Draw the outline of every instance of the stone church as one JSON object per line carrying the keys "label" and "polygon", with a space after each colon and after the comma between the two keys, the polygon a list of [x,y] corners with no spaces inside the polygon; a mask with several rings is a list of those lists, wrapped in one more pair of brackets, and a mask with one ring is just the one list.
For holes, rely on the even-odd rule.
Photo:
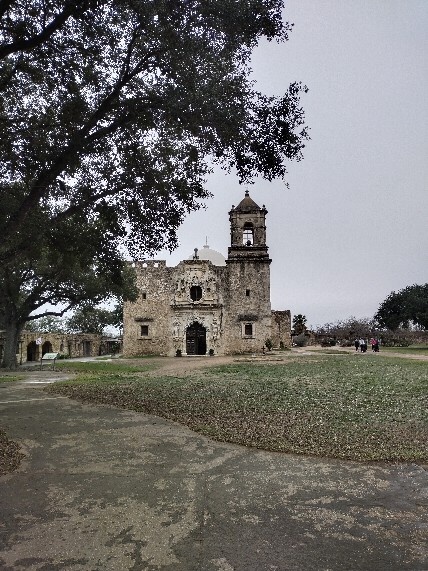
{"label": "stone church", "polygon": [[266,240],[266,219],[267,211],[264,205],[260,208],[252,199],[247,191],[242,201],[229,212],[231,240],[227,259],[206,245],[202,250],[195,249],[193,256],[174,267],[166,267],[166,261],[151,260],[133,263],[136,272],[139,297],[135,302],[124,302],[123,356],[152,355],[220,355],[246,353],[260,353],[266,341],[270,338],[274,347],[291,347],[290,311],[272,311],[270,299],[270,260]]}

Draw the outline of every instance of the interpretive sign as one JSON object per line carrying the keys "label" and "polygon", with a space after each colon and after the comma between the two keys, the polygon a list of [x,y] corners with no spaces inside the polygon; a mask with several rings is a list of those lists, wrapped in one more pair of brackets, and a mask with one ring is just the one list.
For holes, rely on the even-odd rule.
{"label": "interpretive sign", "polygon": [[54,370],[55,364],[55,362],[58,356],[58,353],[46,353],[42,356],[41,361],[41,367],[40,367],[42,370],[43,361],[51,361],[52,363],[52,367]]}

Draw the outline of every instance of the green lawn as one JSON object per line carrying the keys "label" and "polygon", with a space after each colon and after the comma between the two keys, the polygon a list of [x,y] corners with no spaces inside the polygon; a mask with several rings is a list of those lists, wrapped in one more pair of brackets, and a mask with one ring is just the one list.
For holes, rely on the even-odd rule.
{"label": "green lawn", "polygon": [[359,460],[428,461],[428,363],[369,354],[321,355],[291,359],[280,363],[244,363],[206,369],[185,377],[147,377],[143,371],[134,371],[108,363],[101,369],[88,368],[85,362],[75,380],[51,385],[46,389],[90,402],[108,403],[121,407],[153,414],[177,421],[215,439],[275,451]]}
{"label": "green lawn", "polygon": [[152,370],[155,366],[152,362],[146,362],[136,361],[136,363],[131,365],[120,360],[108,361],[109,360],[83,361],[82,362],[65,360],[56,362],[56,370],[63,372],[71,372],[100,375],[106,374],[111,375],[118,374],[120,379],[122,375],[130,373],[140,373]]}
{"label": "green lawn", "polygon": [[2,382],[6,382],[17,381],[22,380],[24,377],[22,375],[8,374],[0,374],[0,383]]}
{"label": "green lawn", "polygon": [[428,356],[428,346],[424,345],[415,345],[407,347],[381,347],[382,352],[393,352],[406,354],[423,355]]}

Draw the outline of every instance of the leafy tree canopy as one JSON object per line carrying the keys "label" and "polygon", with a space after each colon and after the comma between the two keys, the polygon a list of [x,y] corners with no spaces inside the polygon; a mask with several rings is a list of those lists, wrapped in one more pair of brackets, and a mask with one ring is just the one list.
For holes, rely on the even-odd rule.
{"label": "leafy tree canopy", "polygon": [[249,56],[260,38],[285,40],[290,26],[281,19],[282,0],[64,0],[3,0],[0,4],[0,147],[2,151],[0,174],[2,243],[0,257],[5,261],[28,248],[29,231],[34,229],[29,219],[37,206],[50,207],[50,229],[79,213],[87,219],[100,219],[125,242],[135,257],[167,245],[176,246],[176,231],[186,212],[199,207],[199,200],[209,195],[203,186],[208,170],[207,157],[228,169],[235,168],[241,181],[250,181],[258,174],[268,179],[286,177],[285,159],[299,159],[307,134],[299,99],[303,86],[294,83],[283,97],[269,97],[257,92],[249,78]]}
{"label": "leafy tree canopy", "polygon": [[99,308],[89,305],[85,305],[80,309],[75,311],[73,315],[67,320],[67,331],[71,333],[80,333],[103,334],[108,326],[115,326],[116,318],[115,312],[103,308]]}
{"label": "leafy tree canopy", "polygon": [[51,316],[46,317],[42,317],[36,320],[32,320],[25,324],[24,329],[28,331],[40,332],[47,333],[66,333],[66,325],[65,320],[59,317]]}
{"label": "leafy tree canopy", "polygon": [[294,330],[296,335],[298,335],[306,331],[307,327],[306,328],[307,319],[305,315],[301,314],[297,314],[293,316],[292,322],[292,326]]}
{"label": "leafy tree canopy", "polygon": [[[6,331],[6,340],[2,366],[13,368],[16,364],[16,345],[22,328],[32,329],[47,326],[47,320],[63,315],[67,310],[87,304],[89,299],[93,304],[110,297],[118,299],[125,298],[134,299],[136,294],[134,270],[129,266],[123,266],[120,258],[114,250],[109,256],[109,236],[99,219],[90,225],[81,222],[81,217],[77,214],[43,233],[38,240],[30,241],[26,252],[17,254],[11,262],[0,266],[0,322]],[[31,220],[33,224],[47,225],[47,212],[35,207]],[[31,325],[33,321],[37,321],[36,326]]]}
{"label": "leafy tree canopy", "polygon": [[358,318],[351,316],[346,319],[325,324],[316,328],[315,332],[320,335],[327,335],[336,338],[351,340],[362,337],[365,338],[375,334],[376,324],[373,318]]}
{"label": "leafy tree canopy", "polygon": [[286,179],[286,160],[300,159],[307,135],[299,97],[306,87],[294,82],[282,97],[270,97],[256,91],[250,77],[250,53],[261,38],[285,40],[291,27],[281,19],[283,0],[0,0],[0,228],[0,322],[6,327],[6,361],[11,365],[19,332],[27,320],[59,313],[43,310],[46,305],[64,304],[66,309],[88,301],[94,303],[123,289],[121,252],[127,251],[137,259],[166,246],[172,249],[177,245],[176,231],[187,212],[198,208],[208,194],[204,181],[213,162],[228,170],[235,169],[240,182],[251,182],[257,177]]}
{"label": "leafy tree canopy", "polygon": [[411,325],[416,325],[428,330],[428,283],[423,285],[414,284],[396,292],[392,292],[380,305],[375,317],[381,326],[389,329],[394,330],[400,327],[407,328]]}
{"label": "leafy tree canopy", "polygon": [[[128,266],[124,269],[120,258],[114,250],[110,256],[108,249],[109,237],[102,223],[95,221],[90,225],[81,221],[81,217],[76,215],[63,221],[52,229],[42,232],[39,240],[29,241],[27,251],[16,255],[12,263],[4,264],[0,269],[0,311],[4,316],[2,321],[7,325],[9,318],[22,324],[29,320],[35,320],[42,316],[61,315],[68,309],[78,306],[89,298],[96,302],[108,296],[126,297],[131,298],[135,295],[133,279],[133,270]],[[40,209],[36,207],[31,219],[34,226],[48,224],[48,215]],[[66,305],[61,311],[47,311],[43,308],[47,306]]]}

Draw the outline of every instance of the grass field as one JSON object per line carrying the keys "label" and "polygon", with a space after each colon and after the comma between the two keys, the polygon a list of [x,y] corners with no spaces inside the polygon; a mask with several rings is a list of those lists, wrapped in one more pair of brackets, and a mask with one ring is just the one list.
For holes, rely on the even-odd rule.
{"label": "grass field", "polygon": [[57,361],[56,368],[58,371],[67,372],[85,373],[86,374],[91,373],[103,375],[104,374],[112,375],[117,374],[121,375],[129,373],[141,373],[149,371],[153,369],[155,365],[149,361],[144,361],[136,360],[135,365],[126,364],[119,359],[113,361],[109,360],[82,361],[84,362],[74,361]]}
{"label": "grass field", "polygon": [[244,363],[199,370],[185,377],[151,377],[145,374],[149,365],[131,367],[117,363],[102,362],[102,367],[95,367],[98,363],[76,363],[80,371],[74,380],[49,386],[47,390],[60,393],[89,402],[107,403],[172,419],[215,439],[275,451],[369,461],[375,460],[428,462],[428,363],[407,359],[389,358],[383,355],[351,354],[295,357],[279,363]]}
{"label": "grass field", "polygon": [[428,356],[428,346],[424,345],[415,345],[407,347],[382,347],[382,352],[387,352],[385,353],[392,352],[397,353],[417,355],[421,355]]}
{"label": "grass field", "polygon": [[24,377],[22,375],[6,374],[0,374],[0,383],[2,382],[6,382],[17,381],[22,380]]}

